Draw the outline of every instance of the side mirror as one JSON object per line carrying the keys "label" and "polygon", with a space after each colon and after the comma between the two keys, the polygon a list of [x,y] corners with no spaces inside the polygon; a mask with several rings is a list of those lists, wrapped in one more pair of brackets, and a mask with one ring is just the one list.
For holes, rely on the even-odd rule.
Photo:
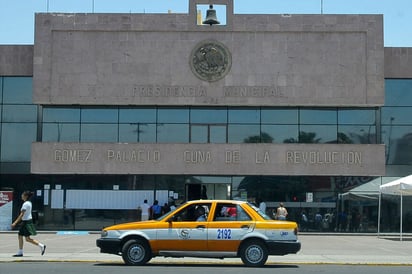
{"label": "side mirror", "polygon": [[172,223],[174,221],[175,217],[174,215],[170,217],[167,219],[167,222]]}

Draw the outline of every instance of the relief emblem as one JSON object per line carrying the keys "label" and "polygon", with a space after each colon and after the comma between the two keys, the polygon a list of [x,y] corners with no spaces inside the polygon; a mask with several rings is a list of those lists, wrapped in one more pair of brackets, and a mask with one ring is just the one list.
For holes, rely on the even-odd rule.
{"label": "relief emblem", "polygon": [[200,43],[194,48],[191,54],[190,59],[190,65],[193,73],[200,79],[206,81],[212,82],[217,81],[225,77],[230,70],[231,66],[231,55],[229,51],[226,46],[221,43],[217,41],[212,40],[208,40]]}

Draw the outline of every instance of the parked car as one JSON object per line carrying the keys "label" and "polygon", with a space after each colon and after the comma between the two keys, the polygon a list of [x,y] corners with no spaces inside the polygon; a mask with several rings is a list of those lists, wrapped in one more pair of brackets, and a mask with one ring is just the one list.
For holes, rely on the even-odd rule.
{"label": "parked car", "polygon": [[155,220],[120,224],[104,228],[101,233],[101,237],[95,242],[102,253],[121,255],[126,265],[142,265],[146,263],[152,258],[157,256],[174,257],[195,257],[218,258],[240,257],[243,263],[248,266],[263,266],[266,262],[269,255],[284,255],[298,252],[302,246],[297,237],[298,231],[297,224],[294,222],[273,220],[255,206],[247,202],[228,200],[199,200],[187,202],[175,210]]}

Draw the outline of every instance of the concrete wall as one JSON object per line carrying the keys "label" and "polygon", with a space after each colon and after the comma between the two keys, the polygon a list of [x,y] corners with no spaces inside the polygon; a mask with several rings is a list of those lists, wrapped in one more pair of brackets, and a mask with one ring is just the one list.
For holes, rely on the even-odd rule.
{"label": "concrete wall", "polygon": [[405,47],[402,48],[398,47],[388,47],[384,49],[385,63],[385,78],[412,78],[412,47],[407,48]]}
{"label": "concrete wall", "polygon": [[[34,102],[41,104],[54,104],[197,105],[302,106],[378,106],[384,104],[384,88],[383,17],[379,15],[230,15],[226,26],[197,26],[193,13],[188,14],[36,14],[34,57]],[[231,57],[231,66],[222,80],[208,81],[200,79],[192,72],[191,66],[196,48],[206,41],[214,41],[226,47],[227,55]]]}
{"label": "concrete wall", "polygon": [[0,45],[0,76],[33,76],[33,46],[31,45],[18,46],[12,45]]}
{"label": "concrete wall", "polygon": [[66,174],[165,174],[218,175],[310,175],[363,176],[379,176],[385,174],[385,145],[310,144],[120,144],[98,143],[33,143],[31,173]]}

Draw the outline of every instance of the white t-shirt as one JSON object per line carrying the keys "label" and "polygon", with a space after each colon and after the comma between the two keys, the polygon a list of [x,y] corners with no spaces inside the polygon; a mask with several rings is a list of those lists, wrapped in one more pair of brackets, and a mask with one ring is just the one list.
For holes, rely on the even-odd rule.
{"label": "white t-shirt", "polygon": [[266,212],[266,203],[262,201],[259,205],[260,210],[264,212],[265,214]]}
{"label": "white t-shirt", "polygon": [[31,220],[32,218],[32,203],[29,201],[25,201],[22,206],[21,209],[21,211],[25,211],[24,212],[22,219],[24,221]]}
{"label": "white t-shirt", "polygon": [[142,211],[141,214],[144,215],[149,215],[149,208],[150,208],[149,204],[145,203],[142,203],[140,206]]}

